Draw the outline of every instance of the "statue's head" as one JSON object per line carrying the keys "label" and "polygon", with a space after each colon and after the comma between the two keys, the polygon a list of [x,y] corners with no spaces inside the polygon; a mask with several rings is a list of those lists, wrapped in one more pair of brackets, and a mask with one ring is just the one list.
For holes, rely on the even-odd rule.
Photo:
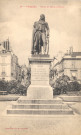
{"label": "statue's head", "polygon": [[44,20],[45,22],[45,15],[43,14],[40,15],[40,20]]}

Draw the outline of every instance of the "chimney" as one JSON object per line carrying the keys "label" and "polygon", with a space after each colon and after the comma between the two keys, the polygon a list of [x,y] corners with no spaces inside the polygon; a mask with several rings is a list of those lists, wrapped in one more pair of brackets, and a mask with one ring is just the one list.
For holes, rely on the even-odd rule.
{"label": "chimney", "polygon": [[6,42],[6,51],[7,49],[7,40]]}
{"label": "chimney", "polygon": [[9,50],[9,39],[7,39],[6,44],[6,48],[8,52]]}
{"label": "chimney", "polygon": [[8,40],[8,52],[9,50],[9,38]]}
{"label": "chimney", "polygon": [[70,56],[73,52],[73,47],[71,46],[69,50],[69,51]]}
{"label": "chimney", "polygon": [[69,51],[67,50],[66,54],[69,55]]}
{"label": "chimney", "polygon": [[71,55],[73,52],[73,47],[71,45],[70,49],[71,51]]}
{"label": "chimney", "polygon": [[5,40],[3,46],[4,44],[4,49],[6,44],[5,43]]}

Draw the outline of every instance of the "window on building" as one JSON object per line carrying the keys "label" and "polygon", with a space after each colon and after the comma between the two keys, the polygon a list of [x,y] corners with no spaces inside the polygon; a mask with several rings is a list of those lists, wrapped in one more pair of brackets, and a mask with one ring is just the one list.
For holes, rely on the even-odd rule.
{"label": "window on building", "polygon": [[2,80],[5,80],[5,78],[2,78]]}
{"label": "window on building", "polygon": [[5,67],[6,66],[2,66],[2,73],[1,73],[3,78],[6,76]]}

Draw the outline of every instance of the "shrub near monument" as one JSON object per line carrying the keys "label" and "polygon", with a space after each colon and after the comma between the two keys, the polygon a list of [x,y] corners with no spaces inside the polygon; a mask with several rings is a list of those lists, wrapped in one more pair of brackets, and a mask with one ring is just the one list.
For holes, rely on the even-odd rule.
{"label": "shrub near monument", "polygon": [[[4,94],[6,90],[7,93],[5,94],[15,94],[26,95],[27,87],[29,86],[29,82],[27,86],[23,86],[20,82],[16,81],[11,81],[7,82],[9,81],[0,80],[0,89],[1,93],[0,91],[1,95],[5,95]],[[4,92],[2,92],[3,90]]]}
{"label": "shrub near monument", "polygon": [[76,93],[81,90],[81,84],[78,84],[80,83],[76,80],[72,81],[70,81],[70,78],[68,76],[64,75],[60,76],[54,83],[52,83],[53,90],[53,94],[56,95],[63,94],[67,94],[68,92],[72,92],[76,91]]}

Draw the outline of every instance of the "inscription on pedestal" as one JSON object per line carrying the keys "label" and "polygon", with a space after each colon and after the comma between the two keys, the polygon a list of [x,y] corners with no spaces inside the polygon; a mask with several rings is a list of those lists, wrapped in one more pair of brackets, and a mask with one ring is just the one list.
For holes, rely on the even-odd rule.
{"label": "inscription on pedestal", "polygon": [[47,63],[46,65],[40,64],[36,64],[32,65],[32,66],[31,70],[32,68],[31,75],[31,83],[34,84],[39,84],[37,85],[41,84],[39,85],[44,84],[49,84],[49,66]]}

